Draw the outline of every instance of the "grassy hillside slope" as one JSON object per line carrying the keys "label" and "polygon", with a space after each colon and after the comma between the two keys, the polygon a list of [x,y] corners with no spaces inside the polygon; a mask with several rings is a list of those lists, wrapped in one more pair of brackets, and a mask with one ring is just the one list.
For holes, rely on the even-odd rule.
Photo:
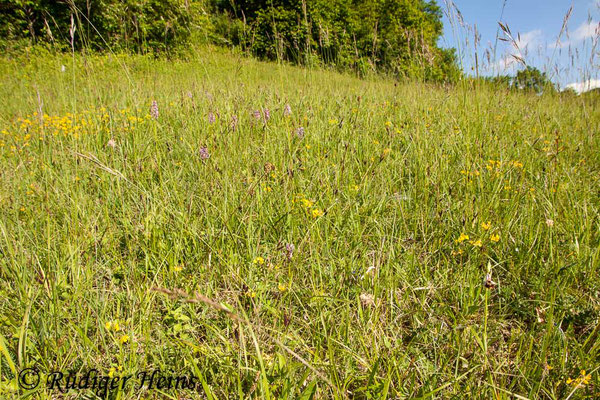
{"label": "grassy hillside slope", "polygon": [[259,62],[207,48],[191,61],[164,61],[134,56],[34,55],[0,59],[0,305],[0,396],[11,398],[31,393],[45,399],[58,391],[19,389],[15,374],[33,365],[41,372],[84,372],[96,367],[105,376],[131,375],[160,369],[165,376],[195,375],[199,382],[193,390],[164,389],[111,391],[110,398],[219,398],[371,398],[448,398],[467,395],[482,398],[591,398],[598,395],[600,222],[600,108],[583,98],[527,95],[465,85],[450,88],[372,80]]}

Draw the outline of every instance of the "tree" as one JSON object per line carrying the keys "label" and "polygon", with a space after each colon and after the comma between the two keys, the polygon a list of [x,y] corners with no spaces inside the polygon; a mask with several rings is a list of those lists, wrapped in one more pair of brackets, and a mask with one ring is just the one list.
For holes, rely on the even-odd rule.
{"label": "tree", "polygon": [[453,49],[442,49],[436,44],[442,33],[441,10],[434,0],[158,0],[0,0],[0,37],[11,40],[28,40],[34,43],[51,42],[58,48],[89,48],[102,51],[109,48],[139,52],[168,52],[190,41],[194,36],[191,32],[203,32],[203,36],[221,44],[239,46],[260,58],[284,60],[296,63],[311,63],[315,61],[342,69],[352,69],[361,75],[372,71],[432,81],[453,81],[461,76]]}
{"label": "tree", "polygon": [[89,47],[93,49],[105,49],[109,46],[122,49],[130,49],[138,52],[157,51],[168,51],[185,42],[189,36],[192,15],[189,11],[189,0],[98,0],[94,1],[84,0],[0,0],[0,36],[5,39],[28,39],[34,43],[44,41],[53,43],[61,47],[70,44],[71,23],[75,25],[73,46],[76,48]]}
{"label": "tree", "polygon": [[[294,62],[313,60],[315,55],[324,64],[335,65],[340,68],[352,68],[362,73],[367,69],[389,73],[399,76],[408,76],[439,81],[457,79],[460,75],[453,51],[438,48],[437,42],[442,33],[441,11],[435,1],[410,0],[240,0],[233,2],[223,0],[213,0],[213,5],[218,12],[227,14],[243,23],[245,35],[228,37],[231,42],[242,46],[257,56],[272,59],[281,58]],[[223,34],[233,33],[238,35],[239,31],[223,26],[226,30]]]}
{"label": "tree", "polygon": [[546,73],[543,73],[535,67],[527,66],[524,70],[518,71],[516,76],[513,80],[513,87],[524,90],[533,91],[537,93],[541,93],[545,91],[556,91],[553,85],[547,77]]}

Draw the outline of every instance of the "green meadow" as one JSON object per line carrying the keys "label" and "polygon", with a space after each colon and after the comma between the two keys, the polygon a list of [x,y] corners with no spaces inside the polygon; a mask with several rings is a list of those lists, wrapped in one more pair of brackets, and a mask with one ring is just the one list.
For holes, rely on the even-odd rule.
{"label": "green meadow", "polygon": [[[540,95],[500,89],[474,79],[447,86],[389,80],[383,77],[357,78],[352,75],[257,61],[218,48],[201,47],[186,61],[127,55],[54,54],[36,50],[0,59],[0,398],[219,399],[402,399],[406,398],[591,399],[600,397],[600,279],[600,107],[597,97],[555,93]],[[112,390],[48,388],[46,384],[54,371],[80,375],[93,369],[110,379],[160,370],[162,386],[138,388],[136,383]],[[41,384],[29,390],[18,377],[27,367],[39,371]],[[167,377],[195,376],[194,388],[176,387]]]}

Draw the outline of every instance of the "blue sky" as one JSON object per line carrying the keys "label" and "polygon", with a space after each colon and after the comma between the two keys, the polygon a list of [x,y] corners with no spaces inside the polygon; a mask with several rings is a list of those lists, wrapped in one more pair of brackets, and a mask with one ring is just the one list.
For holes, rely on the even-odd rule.
{"label": "blue sky", "polygon": [[[546,72],[551,79],[562,87],[570,86],[579,91],[600,86],[600,43],[594,47],[600,33],[600,0],[437,0],[444,11],[444,34],[439,43],[442,47],[452,47],[460,49],[463,68],[468,73],[474,75],[475,56],[474,35],[475,27],[480,36],[477,51],[479,63],[479,71],[480,75],[513,74],[524,66],[511,55],[521,57],[525,62]],[[510,29],[513,41],[496,40],[497,36],[511,40],[499,28],[499,20]],[[557,42],[565,17],[572,5],[572,10],[559,43]],[[452,4],[456,6],[462,17],[462,24]],[[454,22],[450,23],[449,14]]]}

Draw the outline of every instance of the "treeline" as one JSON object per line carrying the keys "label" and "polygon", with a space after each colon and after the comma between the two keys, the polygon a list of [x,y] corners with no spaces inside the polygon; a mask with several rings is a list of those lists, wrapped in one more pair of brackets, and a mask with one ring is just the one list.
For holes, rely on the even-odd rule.
{"label": "treeline", "polygon": [[109,48],[117,50],[128,50],[141,53],[174,51],[189,41],[194,23],[201,12],[203,2],[180,0],[0,0],[0,35],[6,42],[27,41],[35,44],[48,43],[60,49],[76,49],[87,48],[97,50],[105,50]]}
{"label": "treeline", "polygon": [[482,78],[487,82],[499,87],[522,90],[538,93],[551,92],[556,92],[557,90],[553,83],[549,79],[546,73],[532,66],[526,66],[526,67],[518,71],[515,76],[503,75]]}
{"label": "treeline", "polygon": [[505,75],[500,75],[491,77],[469,78],[473,82],[482,82],[498,89],[502,89],[540,94],[549,94],[558,95],[562,97],[570,97],[579,96],[584,99],[595,102],[591,104],[600,104],[600,88],[586,90],[581,93],[572,88],[561,88],[553,83],[548,77],[546,73],[541,71],[537,68],[530,66],[526,66],[518,71],[515,76]]}
{"label": "treeline", "polygon": [[453,49],[442,49],[436,44],[442,33],[441,10],[435,1],[413,0],[0,0],[0,33],[5,45],[25,41],[29,43],[47,43],[62,49],[79,49],[83,48],[105,51],[110,48],[141,53],[173,54],[198,41],[207,41],[228,46],[235,46],[257,57],[311,65],[318,64],[335,66],[341,69],[351,69],[361,74],[372,72],[383,72],[399,77],[409,77],[432,81],[455,81],[460,75]]}

